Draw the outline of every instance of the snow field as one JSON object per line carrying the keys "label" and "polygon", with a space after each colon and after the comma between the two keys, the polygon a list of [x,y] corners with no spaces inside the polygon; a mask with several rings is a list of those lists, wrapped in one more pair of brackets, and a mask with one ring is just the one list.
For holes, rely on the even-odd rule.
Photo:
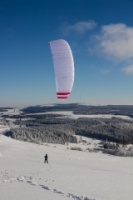
{"label": "snow field", "polygon": [[[132,199],[133,195],[132,185],[133,187],[133,162],[132,158],[118,157],[106,155],[99,152],[98,153],[92,152],[70,150],[72,146],[79,146],[79,144],[71,144],[65,145],[49,144],[39,145],[26,142],[17,141],[7,137],[0,135],[0,173],[0,188],[1,200],[10,199],[10,200],[19,199],[26,200],[30,199],[34,200],[38,199],[39,200],[45,199],[50,200],[52,199],[57,200],[73,199],[80,200],[113,200],[111,199],[119,200]],[[44,156],[47,152],[49,156],[49,164],[44,164]],[[90,140],[91,143],[96,145],[98,141],[94,141]],[[85,144],[80,144],[85,149]]]}

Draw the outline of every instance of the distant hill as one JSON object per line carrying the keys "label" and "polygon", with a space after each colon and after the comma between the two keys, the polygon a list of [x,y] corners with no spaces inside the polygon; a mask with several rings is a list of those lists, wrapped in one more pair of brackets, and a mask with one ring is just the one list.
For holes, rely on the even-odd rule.
{"label": "distant hill", "polygon": [[[81,135],[97,139],[113,141],[119,143],[126,144],[133,143],[133,106],[125,105],[114,105],[100,106],[82,105],[77,103],[75,104],[53,104],[52,106],[48,105],[42,106],[39,105],[35,106],[31,106],[20,110],[7,112],[3,113],[3,116],[6,120],[9,119],[9,122],[12,118],[14,124],[14,128],[7,132],[6,135],[18,139],[24,140],[28,140],[34,142],[51,142],[55,143],[76,142],[74,135]],[[75,119],[63,114],[64,113],[59,111],[70,111],[74,114],[79,116],[79,118]],[[124,116],[129,116],[131,120],[125,119],[120,119],[119,116]],[[106,115],[113,115],[110,118],[106,119]],[[98,118],[93,117],[93,115],[97,115],[100,117]],[[87,115],[91,115],[92,118],[87,118]],[[99,116],[105,115],[103,118]],[[81,116],[84,115],[84,118]]]}

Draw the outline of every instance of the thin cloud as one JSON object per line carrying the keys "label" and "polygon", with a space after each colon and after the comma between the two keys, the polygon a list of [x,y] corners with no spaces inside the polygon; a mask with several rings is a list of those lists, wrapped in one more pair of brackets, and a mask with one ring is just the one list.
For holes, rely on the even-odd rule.
{"label": "thin cloud", "polygon": [[104,76],[109,74],[109,70],[107,69],[100,69],[100,72],[103,76],[104,74]]}
{"label": "thin cloud", "polygon": [[101,27],[101,32],[93,38],[95,39],[95,44],[92,49],[93,49],[93,52],[97,53],[107,58],[112,59],[117,59],[121,61],[126,60],[133,59],[133,27],[129,27],[122,23],[118,23],[120,24],[112,24],[106,25]]}
{"label": "thin cloud", "polygon": [[81,21],[71,25],[66,25],[64,28],[65,33],[75,32],[81,34],[83,34],[92,29],[96,27],[96,23],[95,22],[90,20],[91,21]]}
{"label": "thin cloud", "polygon": [[121,70],[127,75],[133,75],[133,65],[130,65],[126,67]]}

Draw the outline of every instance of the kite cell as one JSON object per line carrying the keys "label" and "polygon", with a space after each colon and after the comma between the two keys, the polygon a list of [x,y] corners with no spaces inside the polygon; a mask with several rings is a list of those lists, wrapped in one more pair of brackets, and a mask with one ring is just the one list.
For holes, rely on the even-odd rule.
{"label": "kite cell", "polygon": [[65,40],[61,39],[52,41],[49,42],[52,54],[52,56],[54,68],[55,73],[56,89],[57,98],[60,99],[67,99],[71,93],[74,81],[74,62],[72,53],[71,49],[69,45]]}

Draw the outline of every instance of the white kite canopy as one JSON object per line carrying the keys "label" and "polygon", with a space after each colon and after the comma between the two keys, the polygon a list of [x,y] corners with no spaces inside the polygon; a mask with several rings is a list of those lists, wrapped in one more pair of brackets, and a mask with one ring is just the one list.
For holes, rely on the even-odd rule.
{"label": "white kite canopy", "polygon": [[72,53],[71,49],[69,45],[65,40],[61,39],[52,41],[49,42],[51,49],[52,55],[54,67],[55,74],[56,86],[57,98],[60,99],[67,99],[71,92],[73,86],[74,78],[74,62]]}

